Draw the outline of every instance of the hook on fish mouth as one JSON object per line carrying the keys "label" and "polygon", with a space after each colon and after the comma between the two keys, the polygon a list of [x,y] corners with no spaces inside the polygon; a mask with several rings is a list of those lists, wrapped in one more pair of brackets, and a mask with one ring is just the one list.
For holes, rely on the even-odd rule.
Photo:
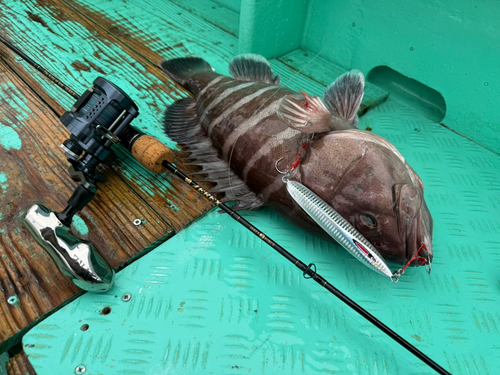
{"label": "hook on fish mouth", "polygon": [[418,256],[418,252],[422,249],[427,250],[427,248],[423,242],[422,241],[421,245],[418,250],[406,264],[403,268],[396,270],[391,277],[391,281],[396,284],[399,280],[399,279],[404,273],[406,269],[410,264],[412,262],[415,260],[419,259],[419,258],[423,260],[419,265],[419,266],[424,265],[427,272],[429,275],[431,272],[431,257],[429,253],[426,254],[425,258],[422,256]]}

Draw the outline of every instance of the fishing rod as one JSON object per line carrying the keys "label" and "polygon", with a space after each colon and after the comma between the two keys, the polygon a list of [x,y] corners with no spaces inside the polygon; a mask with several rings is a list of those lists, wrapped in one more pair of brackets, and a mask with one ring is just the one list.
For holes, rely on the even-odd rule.
{"label": "fishing rod", "polygon": [[[113,123],[101,134],[112,144],[104,143],[108,148],[114,143],[119,143],[125,146],[143,166],[155,173],[162,173],[167,170],[178,177],[227,214],[270,246],[303,272],[304,277],[315,281],[414,355],[440,374],[451,374],[442,367],[343,293],[318,274],[314,263],[306,264],[286,250],[240,215],[203,188],[196,182],[173,165],[167,160],[173,160],[173,152],[155,138],[146,135],[129,125],[129,121],[119,134],[115,130],[113,134],[109,129],[118,129],[113,125],[123,119],[125,112],[120,117],[114,118]],[[69,207],[61,214],[55,214],[47,210],[40,210],[40,206],[36,205],[36,215],[28,213],[25,222],[34,236],[48,251],[62,271],[68,274],[68,268],[61,268],[61,249],[55,249],[47,245],[47,235],[40,230],[40,223],[54,227],[60,226],[64,228],[68,225],[68,217],[80,210],[92,199],[93,194],[90,198],[87,196],[77,204],[71,206],[71,197]],[[80,113],[82,108],[89,108],[88,102],[94,101],[105,103],[103,99],[102,86],[109,83],[108,92],[117,95],[113,90],[117,90],[128,98],[122,91],[103,78],[99,77],[87,92],[100,94],[101,96],[78,95],[60,80],[55,77],[17,48],[0,36],[0,41],[69,94],[78,100],[72,109],[72,113]],[[98,291],[104,287],[111,288],[112,280],[105,283],[92,279],[78,279],[76,274],[72,280],[76,285],[88,290]],[[85,283],[98,284],[97,288],[88,287]],[[89,243],[75,237],[72,239],[88,245]],[[91,247],[87,251],[91,254],[94,250],[97,254],[97,249]],[[70,131],[74,134],[74,127],[67,126]],[[80,126],[90,126],[89,121]],[[74,162],[72,158],[68,158],[69,162]],[[89,150],[82,159],[89,155]],[[91,177],[88,171],[86,178]],[[65,114],[61,119],[64,123]],[[64,234],[68,236],[69,229]],[[50,222],[46,222],[49,216]]]}

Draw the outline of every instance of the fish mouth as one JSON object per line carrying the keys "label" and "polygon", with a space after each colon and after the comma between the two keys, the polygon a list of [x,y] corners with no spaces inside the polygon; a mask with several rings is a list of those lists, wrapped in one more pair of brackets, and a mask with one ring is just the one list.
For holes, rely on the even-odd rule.
{"label": "fish mouth", "polygon": [[399,234],[403,244],[405,244],[405,252],[406,262],[411,266],[425,265],[429,266],[433,259],[432,238],[432,231],[433,225],[432,218],[425,201],[421,190],[411,185],[405,184],[396,184],[393,188],[393,192],[394,200],[397,204],[394,209],[397,220]]}
{"label": "fish mouth", "polygon": [[432,237],[432,221],[431,224],[424,213],[421,210],[413,222],[408,236],[406,240],[406,259],[410,266],[422,266],[424,265],[429,268],[433,258]]}

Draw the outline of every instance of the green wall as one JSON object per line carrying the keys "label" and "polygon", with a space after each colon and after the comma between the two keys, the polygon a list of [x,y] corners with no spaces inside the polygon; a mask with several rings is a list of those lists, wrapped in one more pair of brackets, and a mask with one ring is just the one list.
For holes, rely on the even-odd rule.
{"label": "green wall", "polygon": [[330,0],[310,0],[302,41],[302,48],[318,53],[323,50],[321,56],[346,68],[358,68],[366,75],[375,67],[385,65],[438,91],[446,101],[446,116],[442,122],[450,128],[495,152],[500,154],[500,1],[463,1],[451,0],[433,1],[387,0],[383,1],[361,0],[348,1]]}
{"label": "green wall", "polygon": [[301,43],[306,16],[307,12],[308,0],[241,0],[240,24],[239,33],[239,53],[257,53],[269,58],[275,58],[299,48]]}

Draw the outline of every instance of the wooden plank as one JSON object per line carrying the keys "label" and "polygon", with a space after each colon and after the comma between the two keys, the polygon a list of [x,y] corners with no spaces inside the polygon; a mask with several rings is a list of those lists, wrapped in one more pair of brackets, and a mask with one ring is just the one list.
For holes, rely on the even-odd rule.
{"label": "wooden plank", "polygon": [[49,81],[40,73],[36,69],[25,63],[23,59],[12,52],[4,45],[0,42],[0,57],[10,69],[12,71],[22,78],[35,93],[43,93],[42,99],[52,110],[52,111],[60,116],[65,112],[65,108],[70,108],[75,100],[71,98],[64,91]]}
{"label": "wooden plank", "polygon": [[239,31],[239,13],[232,10],[223,5],[211,0],[169,0],[173,3],[187,11],[202,18],[206,21],[218,27],[232,35],[238,37]]}
{"label": "wooden plank", "polygon": [[36,373],[29,361],[24,351],[23,351],[10,359],[7,365],[7,371],[8,375],[36,375]]}
{"label": "wooden plank", "polygon": [[199,17],[186,11],[177,5],[169,1],[141,0],[140,2],[131,0],[100,2],[95,2],[91,0],[53,0],[54,4],[58,4],[63,1],[85,15],[97,25],[116,37],[116,38],[153,63],[157,63],[161,58],[166,59],[194,54],[207,60],[215,70],[222,74],[227,74],[229,61],[238,54],[238,39]]}
{"label": "wooden plank", "polygon": [[[204,30],[198,26],[200,21],[196,15],[190,15],[168,2],[156,5],[158,11],[144,19],[139,19],[133,15],[139,13],[140,9],[152,6],[152,1],[144,0],[140,2],[125,1],[121,3],[111,2],[95,4],[89,0],[64,0],[69,4],[135,50],[155,62],[160,55],[166,58],[178,57],[185,54],[181,47],[185,48],[188,52],[204,58],[221,74],[227,74],[227,64],[238,52],[237,47],[238,41],[225,34],[221,34],[219,30],[207,26]],[[311,93],[321,96],[328,85],[347,70],[307,51],[298,49],[277,59],[270,60],[272,65],[276,72],[282,74],[282,85],[289,88],[305,90],[312,89]],[[374,85],[367,82],[365,86],[365,93],[363,101],[360,107],[360,114],[384,102],[388,98],[388,93]],[[181,5],[197,14],[201,14],[199,10],[195,10],[192,2],[188,2],[191,6]],[[166,23],[174,25],[175,33],[165,27]],[[190,25],[192,29],[182,29],[182,25]],[[192,38],[193,30],[198,32],[197,38]],[[151,55],[151,51],[157,52],[159,56]],[[231,48],[227,48],[228,43]],[[145,28],[148,32],[144,33]]]}
{"label": "wooden plank", "polygon": [[[138,105],[141,114],[134,122],[134,126],[158,138],[170,147],[176,147],[163,133],[161,119],[168,104],[188,94],[166,78],[165,74],[155,65],[130,49],[95,23],[91,22],[80,13],[61,1],[32,0],[20,3],[14,3],[4,0],[0,0],[5,5],[0,24],[13,42],[31,56],[36,56],[37,61],[78,92],[83,92],[97,76],[104,75],[130,95]],[[164,177],[159,178],[143,168],[139,164],[125,161],[128,157],[126,152],[119,152],[123,157],[117,164],[117,171],[124,171],[122,177],[142,196],[146,197],[155,210],[175,229],[181,228],[209,209],[210,205],[198,198],[197,193],[179,181],[167,182]],[[33,71],[27,64],[15,60],[9,65],[18,72],[32,87],[36,88],[34,81],[45,90],[38,92],[46,102],[55,101],[63,108],[69,108],[75,101],[62,94],[60,89]],[[141,186],[140,181],[148,181],[155,180],[155,186]],[[40,45],[44,46],[44,54],[39,54]],[[181,50],[188,51],[182,46]]]}

